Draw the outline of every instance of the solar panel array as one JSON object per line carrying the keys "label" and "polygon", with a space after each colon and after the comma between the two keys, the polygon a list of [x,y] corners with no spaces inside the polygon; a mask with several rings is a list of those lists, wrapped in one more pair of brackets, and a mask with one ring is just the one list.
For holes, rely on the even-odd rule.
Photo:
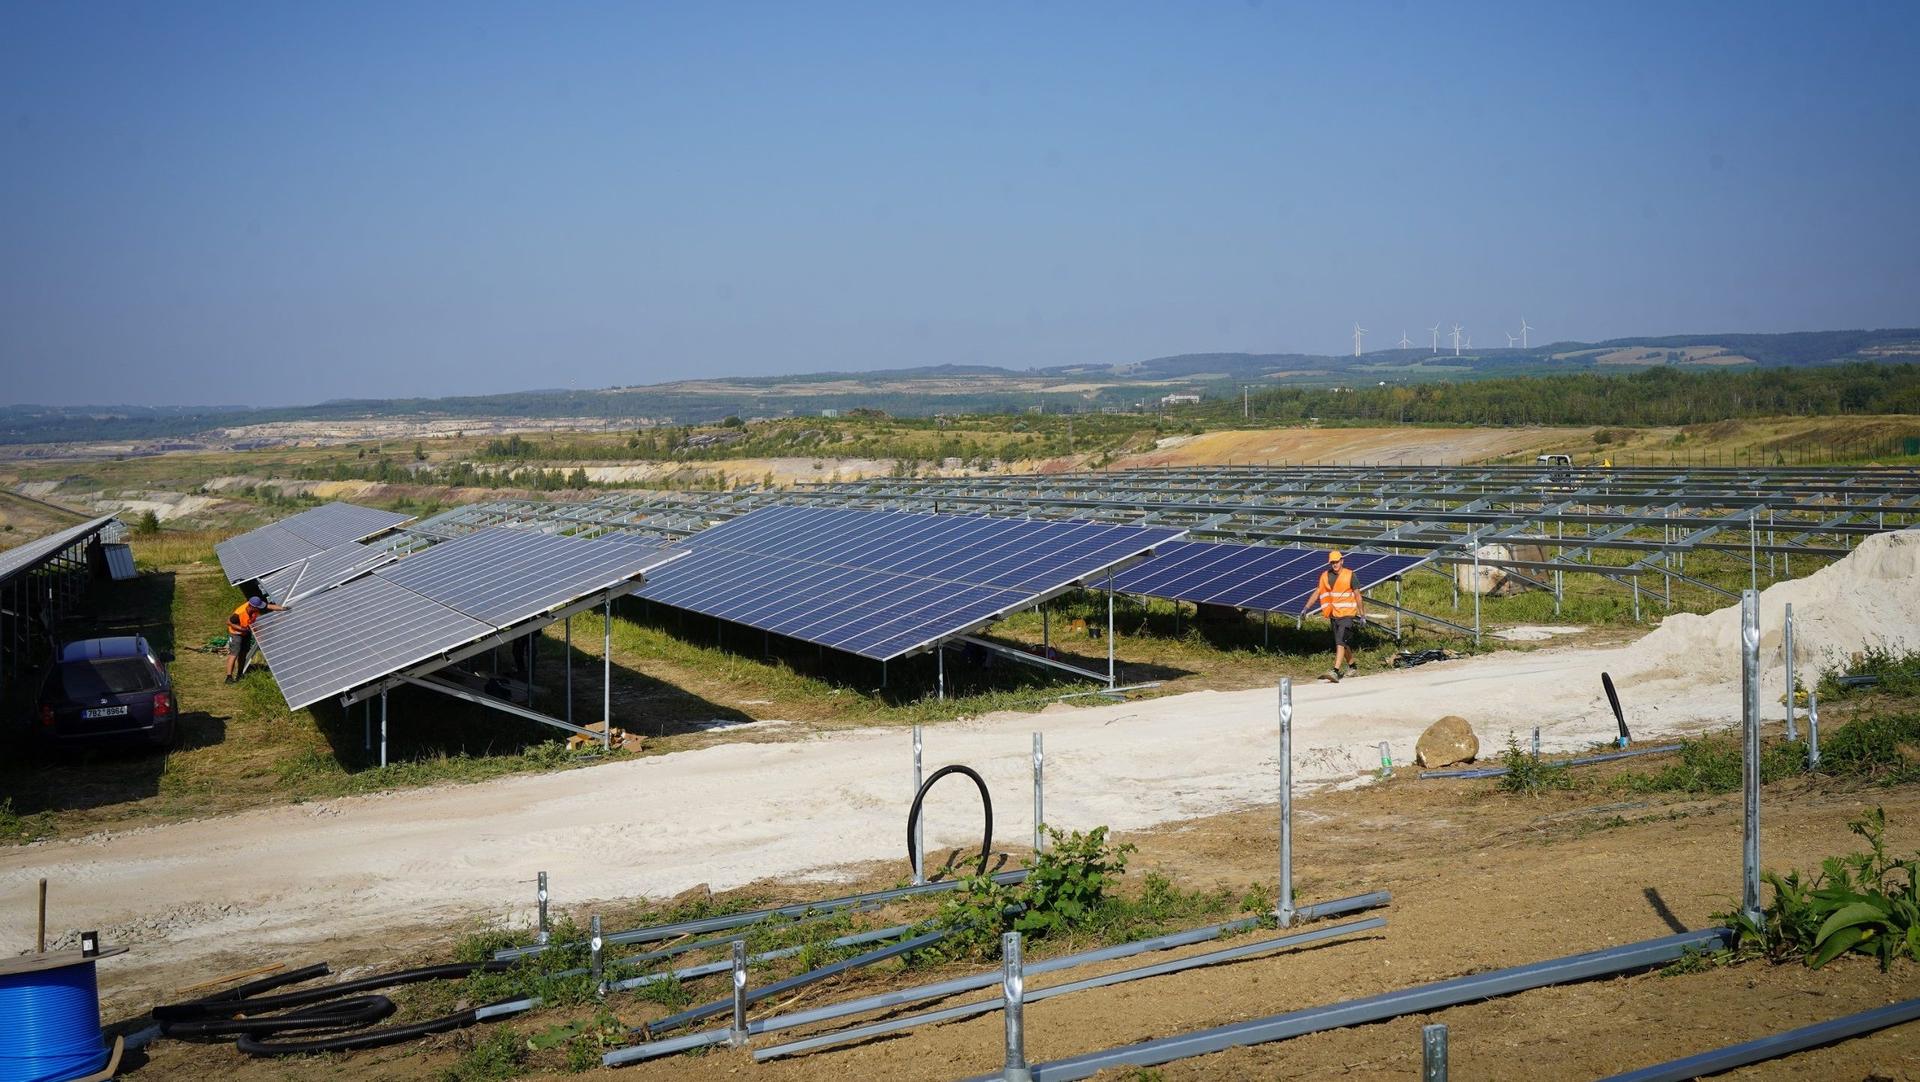
{"label": "solar panel array", "polygon": [[[1116,576],[1114,589],[1121,592],[1271,612],[1299,612],[1315,588],[1328,563],[1328,550],[1293,547],[1250,546],[1227,543],[1176,541],[1161,547],[1151,559]],[[1427,557],[1353,552],[1343,559],[1358,589],[1366,589],[1400,575],[1426,561]]]}
{"label": "solar panel array", "polygon": [[100,532],[115,520],[110,514],[0,552],[0,583],[22,572],[30,570],[67,548]]}
{"label": "solar panel array", "polygon": [[693,554],[650,579],[639,595],[653,601],[882,661],[901,656],[951,636],[966,633],[1181,537],[1181,530],[972,516],[780,506],[756,511],[693,535],[684,543]]}
{"label": "solar panel array", "polygon": [[319,506],[219,543],[215,551],[230,582],[237,583],[258,579],[348,541],[359,541],[408,521],[411,516],[339,502]]}
{"label": "solar panel array", "polygon": [[647,546],[493,529],[451,541],[299,600],[287,611],[266,614],[255,624],[255,633],[290,709],[298,709],[378,680],[545,615],[565,605],[618,587],[684,554]]}
{"label": "solar panel array", "polygon": [[261,578],[259,584],[262,594],[276,603],[286,604],[344,583],[371,569],[397,559],[397,554],[349,540]]}

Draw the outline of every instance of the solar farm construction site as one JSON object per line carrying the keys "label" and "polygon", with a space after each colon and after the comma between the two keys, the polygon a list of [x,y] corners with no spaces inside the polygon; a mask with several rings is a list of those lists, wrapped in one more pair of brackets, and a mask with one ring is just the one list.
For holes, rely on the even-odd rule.
{"label": "solar farm construction site", "polygon": [[[83,931],[132,952],[100,961],[100,997],[135,1078],[478,1078],[591,1069],[634,1078],[1437,1078],[1635,1077],[1681,1078],[1758,1063],[1750,1077],[1920,1078],[1920,957],[1845,950],[1816,968],[1753,939],[1785,874],[1876,843],[1893,859],[1919,850],[1920,471],[1904,468],[1537,467],[1195,467],[853,482],[475,503],[419,517],[334,502],[219,541],[213,557],[166,572],[210,620],[259,595],[253,655],[236,691],[268,726],[313,726],[313,759],[365,786],[239,806],[204,800],[0,849],[0,934],[32,942],[37,913],[13,902],[49,881],[51,950],[79,949]],[[0,555],[9,644],[28,643],[33,605],[78,604],[103,518]],[[706,671],[828,703],[807,717],[756,702],[714,703],[711,723],[667,725],[651,712],[671,674]],[[551,767],[410,785],[449,755],[440,733],[503,725]],[[1334,673],[1321,578],[1337,548],[1367,616],[1358,670]],[[225,658],[181,647],[173,665],[187,711]],[[261,765],[262,791],[301,783],[296,771]]]}

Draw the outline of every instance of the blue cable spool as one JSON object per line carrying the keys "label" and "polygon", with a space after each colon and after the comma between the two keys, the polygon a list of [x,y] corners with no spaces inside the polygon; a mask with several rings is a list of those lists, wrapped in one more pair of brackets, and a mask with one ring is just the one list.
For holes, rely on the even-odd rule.
{"label": "blue cable spool", "polygon": [[75,950],[0,960],[0,1082],[67,1082],[100,1073],[111,1055],[102,1035],[95,962],[100,957],[125,951],[122,947],[90,956]]}

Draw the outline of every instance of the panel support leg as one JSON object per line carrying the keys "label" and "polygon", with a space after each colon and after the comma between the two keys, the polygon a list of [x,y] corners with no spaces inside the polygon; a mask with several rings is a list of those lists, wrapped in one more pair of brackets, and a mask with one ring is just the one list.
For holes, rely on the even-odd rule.
{"label": "panel support leg", "polygon": [[610,717],[611,666],[611,596],[605,602],[603,613],[603,709],[601,741],[604,750],[610,747],[611,722]]}

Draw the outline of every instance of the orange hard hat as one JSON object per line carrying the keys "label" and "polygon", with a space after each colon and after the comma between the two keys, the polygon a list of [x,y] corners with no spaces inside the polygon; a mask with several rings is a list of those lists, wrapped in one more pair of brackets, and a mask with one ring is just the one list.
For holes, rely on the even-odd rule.
{"label": "orange hard hat", "polygon": [[1343,558],[1342,553],[1338,550],[1333,550],[1329,552],[1328,561],[1329,563],[1341,560]]}

